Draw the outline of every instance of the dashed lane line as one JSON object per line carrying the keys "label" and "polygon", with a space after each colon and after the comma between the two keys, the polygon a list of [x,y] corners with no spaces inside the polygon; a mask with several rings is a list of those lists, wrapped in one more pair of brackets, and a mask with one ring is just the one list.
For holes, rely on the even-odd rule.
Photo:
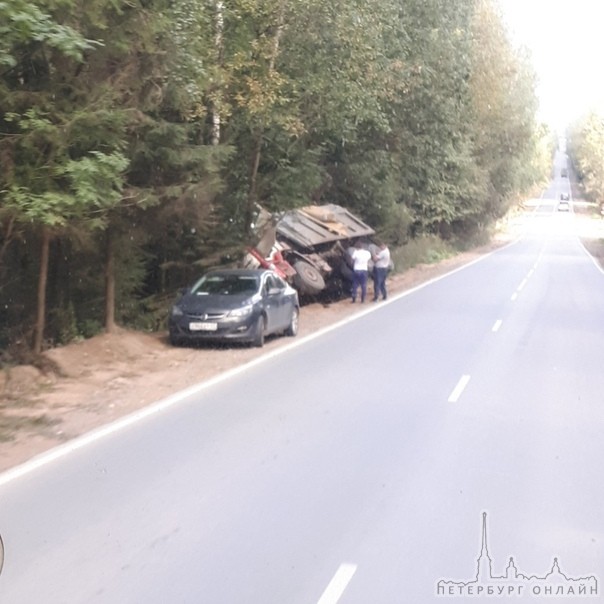
{"label": "dashed lane line", "polygon": [[342,563],[338,569],[317,603],[318,604],[336,604],[340,599],[357,569],[357,565],[350,563]]}
{"label": "dashed lane line", "polygon": [[470,380],[470,375],[463,375],[452,392],[448,399],[448,402],[457,402]]}
{"label": "dashed lane line", "polygon": [[417,292],[472,266],[499,252],[519,242],[520,238],[454,269],[391,297],[385,302],[345,318],[289,344],[282,346],[244,364],[167,397],[144,408],[56,447],[17,466],[0,473],[0,487],[7,484],[89,445],[125,429],[148,417],[160,414],[200,393],[241,373],[251,370],[255,367],[302,345],[307,342],[318,338],[347,324],[360,319],[369,312],[373,312],[404,297],[410,296]]}

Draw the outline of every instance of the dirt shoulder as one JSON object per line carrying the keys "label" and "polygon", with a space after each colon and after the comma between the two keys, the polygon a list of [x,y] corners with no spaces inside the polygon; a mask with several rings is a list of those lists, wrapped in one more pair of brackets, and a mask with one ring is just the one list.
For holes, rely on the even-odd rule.
{"label": "dirt shoulder", "polygon": [[[49,449],[142,408],[166,397],[292,342],[290,338],[270,338],[262,350],[240,346],[203,348],[176,348],[169,345],[166,333],[152,334],[121,330],[113,334],[106,334],[46,352],[45,356],[53,370],[43,372],[31,366],[22,366],[0,371],[0,471],[13,467]],[[388,283],[390,295],[403,292],[470,262],[514,239],[520,233],[521,221],[517,216],[490,244],[431,265],[421,265],[390,277]],[[301,312],[299,338],[308,335],[356,313],[367,307],[344,300],[327,305],[317,303],[304,306]],[[604,258],[604,243],[597,237],[584,239],[598,257]]]}

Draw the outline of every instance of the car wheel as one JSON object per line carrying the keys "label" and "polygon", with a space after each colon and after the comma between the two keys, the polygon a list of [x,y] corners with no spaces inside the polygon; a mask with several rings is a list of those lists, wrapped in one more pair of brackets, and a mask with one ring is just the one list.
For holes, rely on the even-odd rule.
{"label": "car wheel", "polygon": [[172,346],[179,347],[183,345],[183,340],[175,335],[170,333],[169,336],[169,341]]}
{"label": "car wheel", "polygon": [[265,340],[266,321],[264,317],[260,316],[257,320],[255,326],[254,333],[254,337],[252,341],[254,347],[263,347]]}
{"label": "car wheel", "polygon": [[292,311],[292,315],[291,316],[289,325],[285,332],[286,335],[291,337],[296,336],[298,332],[299,320],[299,309],[295,306]]}
{"label": "car wheel", "polygon": [[299,291],[310,295],[319,293],[321,291],[325,288],[325,282],[320,272],[313,266],[307,262],[303,261],[299,261],[293,264],[293,267],[297,273],[293,276],[294,283]]}

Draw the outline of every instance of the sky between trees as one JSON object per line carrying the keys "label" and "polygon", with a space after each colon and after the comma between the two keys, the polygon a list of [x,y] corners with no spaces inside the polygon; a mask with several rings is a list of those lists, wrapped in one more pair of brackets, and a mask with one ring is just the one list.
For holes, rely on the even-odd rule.
{"label": "sky between trees", "polygon": [[558,131],[595,106],[604,106],[604,81],[599,75],[599,65],[604,52],[604,37],[601,32],[604,21],[604,2],[600,0],[574,0],[570,2],[563,0],[499,0],[500,5],[511,36],[518,43],[526,46],[531,50],[534,66],[539,76],[538,93],[542,118]]}

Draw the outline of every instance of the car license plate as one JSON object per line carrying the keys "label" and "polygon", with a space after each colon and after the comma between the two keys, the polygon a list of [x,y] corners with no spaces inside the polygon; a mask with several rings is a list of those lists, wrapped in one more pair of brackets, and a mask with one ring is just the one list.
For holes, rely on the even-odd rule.
{"label": "car license plate", "polygon": [[216,331],[218,326],[217,323],[207,322],[190,322],[189,327],[190,331]]}

